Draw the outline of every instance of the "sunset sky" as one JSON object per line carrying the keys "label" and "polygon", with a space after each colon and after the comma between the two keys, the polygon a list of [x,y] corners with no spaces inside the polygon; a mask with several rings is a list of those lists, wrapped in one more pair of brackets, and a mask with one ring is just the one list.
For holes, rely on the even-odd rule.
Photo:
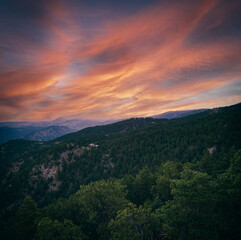
{"label": "sunset sky", "polygon": [[47,0],[2,0],[0,7],[0,121],[30,121],[49,120],[61,117],[89,119],[118,119],[156,115],[166,111],[219,107],[241,102],[241,17],[239,16],[241,5],[239,0],[108,0]]}

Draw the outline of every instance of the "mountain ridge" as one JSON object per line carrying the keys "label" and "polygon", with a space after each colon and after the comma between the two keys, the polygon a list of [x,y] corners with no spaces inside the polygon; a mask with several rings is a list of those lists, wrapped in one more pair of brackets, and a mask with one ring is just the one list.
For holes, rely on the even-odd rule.
{"label": "mountain ridge", "polygon": [[[112,177],[121,177],[127,174],[135,174],[146,165],[153,169],[161,163],[169,160],[185,162],[200,161],[204,153],[212,149],[213,162],[221,161],[217,164],[224,164],[221,156],[228,156],[230,151],[232,152],[240,147],[241,117],[241,104],[234,106],[210,110],[183,118],[169,120],[159,119],[154,120],[149,118],[137,119],[131,119],[108,125],[88,128],[76,133],[47,142],[38,142],[22,140],[13,140],[0,146],[1,170],[1,180],[2,186],[0,192],[4,197],[1,201],[0,206],[4,205],[9,202],[8,198],[15,199],[15,194],[20,200],[27,191],[38,204],[43,205],[54,197],[67,196],[77,189],[80,184],[84,184],[101,179]],[[23,147],[27,150],[20,151]],[[47,172],[53,174],[48,176]],[[8,189],[10,184],[12,190]],[[54,185],[58,186],[57,190]]]}
{"label": "mountain ridge", "polygon": [[43,129],[29,134],[23,137],[23,139],[38,141],[48,141],[57,138],[61,136],[75,131],[75,130],[65,126],[49,126]]}
{"label": "mountain ridge", "polygon": [[163,118],[167,119],[180,118],[195,114],[197,114],[211,109],[207,109],[205,108],[203,109],[186,110],[180,111],[171,111],[165,112],[161,114],[152,116],[154,118]]}
{"label": "mountain ridge", "polygon": [[[124,121],[126,120],[112,120],[104,121],[94,120],[76,119],[72,119],[58,118],[51,121],[39,121],[35,122],[23,121],[0,122],[0,144],[6,142],[10,140],[19,138],[33,140],[42,141],[46,141],[54,139],[62,136],[69,133],[74,132],[90,127],[95,127],[112,124],[111,123]],[[167,112],[162,114],[149,117],[145,117],[148,118],[162,119],[164,118],[168,119],[185,117],[192,114],[196,114],[203,111],[208,109],[198,109],[196,110],[177,111]],[[52,126],[52,131],[46,129]],[[49,131],[49,136],[47,135]]]}

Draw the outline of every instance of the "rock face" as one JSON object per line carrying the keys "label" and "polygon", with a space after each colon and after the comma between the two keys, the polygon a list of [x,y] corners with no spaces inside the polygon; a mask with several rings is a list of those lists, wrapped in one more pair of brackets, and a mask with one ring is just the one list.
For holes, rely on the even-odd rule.
{"label": "rock face", "polygon": [[64,126],[51,126],[49,127],[42,129],[44,130],[37,131],[26,136],[24,138],[29,140],[42,141],[46,141],[51,140],[53,139],[69,133],[74,131],[74,130]]}

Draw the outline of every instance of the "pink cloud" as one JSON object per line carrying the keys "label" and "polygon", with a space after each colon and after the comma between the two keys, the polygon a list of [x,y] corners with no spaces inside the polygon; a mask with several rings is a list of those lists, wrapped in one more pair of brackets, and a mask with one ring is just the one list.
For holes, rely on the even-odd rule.
{"label": "pink cloud", "polygon": [[[77,21],[74,14],[71,14],[63,2],[57,6],[53,5],[48,9],[48,17],[40,21],[44,29],[49,33],[46,37],[46,42],[39,46],[26,39],[19,39],[18,46],[23,46],[15,54],[23,61],[17,66],[8,66],[7,62],[1,60],[0,65],[5,67],[0,73],[2,120],[40,120],[48,118],[56,118],[60,116],[78,116],[88,118],[117,118],[154,115],[169,109],[185,109],[186,105],[178,104],[183,100],[216,88],[240,81],[241,72],[240,39],[235,36],[226,36],[207,41],[192,41],[192,35],[204,22],[210,26],[202,31],[207,31],[223,24],[230,15],[223,15],[223,9],[216,0],[209,1],[184,1],[164,6],[158,4],[131,16],[109,22],[104,20],[99,31],[93,31],[91,38],[82,27],[82,23]],[[219,103],[219,99],[214,99],[210,102],[204,99],[198,103],[189,103],[188,107],[209,107]],[[80,66],[84,64],[84,70],[72,67],[76,63]],[[171,102],[175,107],[168,107]],[[214,12],[214,18],[209,17]],[[90,17],[95,17],[94,12]],[[237,97],[231,101],[237,101]]]}

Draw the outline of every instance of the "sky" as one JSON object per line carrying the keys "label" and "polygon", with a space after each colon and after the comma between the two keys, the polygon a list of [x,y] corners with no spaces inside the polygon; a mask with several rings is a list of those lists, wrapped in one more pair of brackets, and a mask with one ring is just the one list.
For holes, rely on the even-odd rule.
{"label": "sky", "polygon": [[231,105],[241,102],[241,18],[239,12],[241,5],[239,0],[93,0],[1,0],[0,13],[0,121],[32,121],[51,120],[62,117],[69,119],[74,118],[105,120],[152,116],[168,111],[209,108]]}

